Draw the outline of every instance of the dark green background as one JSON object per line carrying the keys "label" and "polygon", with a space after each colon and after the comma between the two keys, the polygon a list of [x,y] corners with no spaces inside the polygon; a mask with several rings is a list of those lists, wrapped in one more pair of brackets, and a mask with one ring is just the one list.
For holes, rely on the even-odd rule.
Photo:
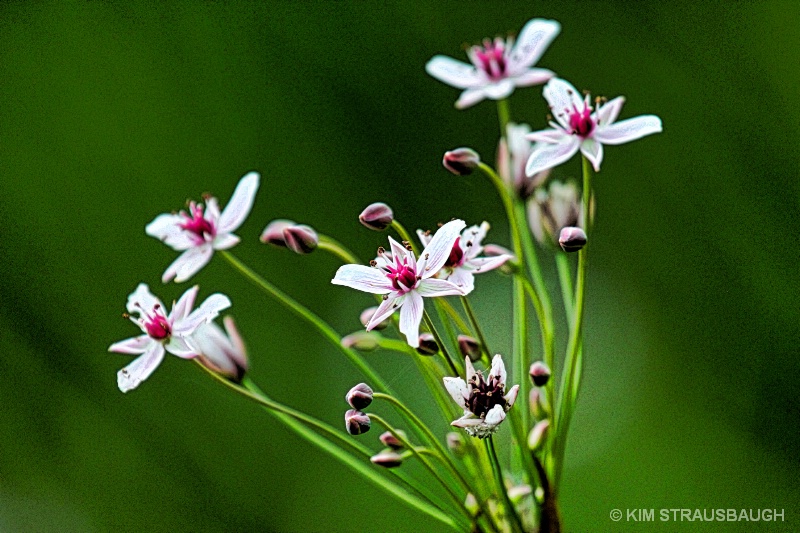
{"label": "dark green background", "polygon": [[[0,531],[426,531],[438,528],[285,430],[253,405],[228,393],[188,363],[170,357],[148,381],[127,396],[117,390],[115,373],[131,358],[106,352],[109,344],[137,333],[121,316],[128,293],[143,280],[168,301],[190,286],[160,286],[159,277],[176,253],[143,234],[146,222],[209,190],[226,202],[240,176],[254,168],[264,175],[254,210],[242,228],[236,254],[346,333],[358,328],[356,315],[370,297],[328,285],[338,262],[322,253],[304,257],[261,246],[256,238],[267,221],[284,216],[310,224],[369,257],[385,236],[362,229],[355,217],[368,202],[386,200],[409,228],[427,227],[454,217],[495,223],[491,241],[509,244],[501,208],[490,185],[482,177],[456,178],[440,168],[442,151],[468,144],[492,161],[498,132],[495,106],[488,101],[462,112],[452,108],[459,92],[426,76],[423,64],[437,52],[465,59],[461,45],[521,27],[532,16],[556,18],[564,28],[540,63],[595,94],[628,97],[621,119],[651,112],[663,118],[664,133],[610,149],[595,181],[598,207],[589,277],[585,380],[570,442],[561,503],[567,530],[693,531],[698,524],[610,522],[612,508],[785,508],[785,523],[704,525],[710,530],[800,530],[800,390],[798,278],[798,169],[800,10],[796,3],[673,2],[657,3],[407,3],[206,3],[4,2],[0,11]],[[346,390],[360,379],[338,352],[216,259],[194,279],[204,296],[224,290],[253,357],[252,375],[272,396],[340,427]],[[508,279],[493,274],[480,279],[474,302],[500,349],[509,344]],[[391,353],[366,355],[420,409],[425,410],[424,390],[409,362]],[[545,106],[539,87],[517,91],[510,101],[513,119],[544,127]],[[577,158],[558,170],[562,178],[578,174]]]}

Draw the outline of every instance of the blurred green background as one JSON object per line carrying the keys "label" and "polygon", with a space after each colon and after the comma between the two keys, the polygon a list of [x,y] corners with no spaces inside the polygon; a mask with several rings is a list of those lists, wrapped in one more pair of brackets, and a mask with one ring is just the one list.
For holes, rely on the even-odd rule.
{"label": "blurred green background", "polygon": [[[355,217],[371,201],[387,201],[407,227],[429,227],[454,217],[494,223],[490,241],[509,244],[502,209],[489,183],[478,176],[457,179],[440,167],[441,153],[456,146],[472,146],[491,162],[497,139],[496,108],[490,101],[461,112],[452,108],[459,92],[426,76],[423,64],[437,52],[465,59],[461,45],[516,29],[535,16],[558,19],[563,29],[539,64],[595,94],[628,97],[622,119],[652,112],[663,119],[664,133],[609,150],[595,182],[598,206],[589,277],[585,379],[569,447],[561,504],[568,531],[800,530],[800,399],[798,241],[800,182],[798,175],[800,8],[796,2],[427,3],[405,2],[152,3],[6,2],[0,6],[0,518],[0,531],[438,531],[441,527],[387,496],[188,364],[169,357],[147,382],[126,396],[117,391],[115,373],[132,359],[106,351],[109,344],[137,333],[121,316],[128,294],[143,280],[166,301],[179,296],[189,285],[161,285],[159,277],[176,253],[144,234],[146,222],[210,190],[226,203],[240,175],[260,170],[263,183],[235,254],[331,322],[342,334],[358,329],[357,313],[372,301],[368,296],[328,284],[338,262],[322,253],[302,257],[258,244],[259,231],[274,217],[304,221],[368,257],[386,236],[361,228]],[[201,297],[224,291],[251,352],[253,378],[274,397],[341,427],[345,393],[360,377],[339,353],[217,259],[191,281],[201,284]],[[611,508],[785,508],[785,522],[708,524],[610,522]],[[498,347],[510,345],[510,325],[496,315],[507,312],[509,279],[492,273],[478,283],[474,302]],[[425,392],[410,362],[392,353],[364,355],[422,410]],[[513,119],[543,128],[546,110],[539,87],[516,91],[510,102]],[[556,172],[563,177],[578,175],[577,158]]]}

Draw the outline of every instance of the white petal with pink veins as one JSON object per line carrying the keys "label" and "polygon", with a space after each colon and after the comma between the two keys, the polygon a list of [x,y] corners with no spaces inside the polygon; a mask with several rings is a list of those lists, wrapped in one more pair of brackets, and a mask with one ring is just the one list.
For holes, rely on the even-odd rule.
{"label": "white petal with pink veins", "polygon": [[469,388],[464,380],[459,377],[444,377],[443,380],[445,387],[448,392],[453,399],[462,409],[467,410],[466,400],[469,398]]}
{"label": "white petal with pink veins", "polygon": [[435,56],[427,63],[425,68],[427,73],[440,81],[457,88],[461,89],[465,89],[478,86],[483,83],[482,77],[473,66],[446,56],[440,55]]}
{"label": "white petal with pink veins", "polygon": [[213,249],[210,244],[204,244],[198,247],[191,248],[182,253],[167,269],[162,277],[162,281],[166,283],[173,279],[179,283],[189,279],[209,262],[213,254]]}
{"label": "white petal with pink veins", "polygon": [[448,259],[453,246],[461,231],[467,224],[462,220],[453,220],[443,225],[436,233],[420,255],[419,267],[422,271],[418,270],[417,274],[421,276],[423,280],[436,274],[442,267]]}
{"label": "white petal with pink veins", "polygon": [[190,314],[194,305],[197,294],[199,290],[199,286],[195,285],[184,293],[174,305],[169,316],[170,320],[174,323],[180,322]]}
{"label": "white petal with pink veins", "polygon": [[136,388],[141,382],[148,378],[159,365],[163,359],[165,353],[164,348],[159,342],[154,342],[145,353],[136,359],[130,364],[118,372],[118,387],[124,393]]}
{"label": "white petal with pink veins", "polygon": [[580,148],[583,154],[591,163],[595,171],[598,172],[603,158],[603,145],[595,139],[590,139],[582,140]]}
{"label": "white petal with pink veins", "polygon": [[231,302],[229,298],[223,294],[215,293],[210,296],[195,310],[184,319],[173,323],[173,333],[182,336],[187,336],[194,332],[202,323],[209,322],[218,316],[221,311],[231,306]]}
{"label": "white petal with pink veins", "polygon": [[554,167],[568,160],[579,150],[580,144],[580,139],[576,136],[567,136],[559,144],[546,144],[542,143],[535,145],[532,153],[526,165],[526,175],[531,176],[546,169]]}
{"label": "white petal with pink veins", "polygon": [[402,305],[406,298],[406,295],[398,296],[397,293],[393,293],[383,299],[370,320],[366,326],[366,330],[370,331],[377,325],[393,314],[396,309]]}
{"label": "white petal with pink veins", "polygon": [[554,20],[534,19],[525,24],[514,45],[508,60],[510,70],[514,73],[531,66],[539,60],[552,41],[558,34],[560,30],[560,24]]}
{"label": "white petal with pink veins", "polygon": [[458,296],[465,294],[464,290],[453,283],[447,280],[432,278],[421,280],[414,292],[415,292],[425,297]]}
{"label": "white petal with pink veins", "polygon": [[610,125],[598,128],[594,135],[595,139],[604,144],[613,145],[617,145],[629,142],[651,134],[661,132],[662,130],[662,123],[660,118],[654,115],[644,115],[614,123]]}
{"label": "white petal with pink veins", "polygon": [[494,376],[500,380],[498,381],[504,385],[506,384],[507,375],[505,368],[504,363],[500,354],[496,354],[493,358],[491,367],[490,376]]}
{"label": "white petal with pink veins", "polygon": [[163,313],[167,313],[162,302],[150,292],[148,285],[141,283],[137,287],[134,292],[129,295],[127,303],[127,307],[128,313],[133,314],[151,313],[157,307],[161,309]]}
{"label": "white petal with pink veins", "polygon": [[542,93],[550,106],[552,115],[556,118],[563,127],[568,128],[569,124],[563,114],[566,112],[571,112],[575,109],[584,109],[584,100],[579,91],[567,81],[559,78],[552,78],[545,86]]}
{"label": "white petal with pink veins", "polygon": [[256,172],[250,172],[243,177],[238,184],[229,202],[219,217],[219,225],[217,229],[218,233],[229,233],[235,231],[243,222],[248,215],[252,207],[259,185],[260,175]]}
{"label": "white petal with pink veins", "polygon": [[423,300],[422,296],[415,291],[411,291],[405,295],[406,299],[403,303],[400,311],[399,330],[406,336],[407,342],[410,346],[415,348],[419,346],[419,327],[423,316],[424,308]]}
{"label": "white petal with pink veins", "polygon": [[111,352],[130,354],[139,354],[144,353],[152,342],[155,342],[147,335],[143,335],[117,342],[111,345],[107,350]]}
{"label": "white petal with pink veins", "polygon": [[222,234],[216,236],[212,244],[213,249],[218,250],[226,250],[231,248],[236,245],[240,242],[240,238],[234,234],[228,233]]}
{"label": "white petal with pink veins", "polygon": [[183,216],[175,214],[163,214],[156,217],[145,229],[147,235],[157,238],[172,248],[177,251],[182,251],[194,246],[194,242],[188,233],[180,226],[185,220]]}
{"label": "white petal with pink veins", "polygon": [[352,265],[344,265],[339,268],[331,282],[336,285],[346,286],[358,290],[374,294],[386,294],[392,292],[393,288],[390,281],[382,271],[377,268],[350,264]]}
{"label": "white petal with pink veins", "polygon": [[596,118],[599,125],[609,125],[616,120],[622,108],[625,101],[624,97],[620,96],[606,103],[599,108],[596,114]]}
{"label": "white petal with pink veins", "polygon": [[486,95],[483,87],[476,88],[470,88],[462,92],[459,98],[456,102],[455,107],[458,109],[463,109],[468,108],[486,98]]}
{"label": "white petal with pink veins", "polygon": [[523,72],[514,77],[513,80],[516,87],[527,87],[533,85],[539,85],[553,78],[555,74],[552,70],[535,68]]}

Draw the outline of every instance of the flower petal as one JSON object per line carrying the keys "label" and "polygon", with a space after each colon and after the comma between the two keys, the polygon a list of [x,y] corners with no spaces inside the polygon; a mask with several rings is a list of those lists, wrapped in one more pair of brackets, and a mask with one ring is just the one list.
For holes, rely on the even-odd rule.
{"label": "flower petal", "polygon": [[141,314],[145,312],[149,313],[157,307],[159,307],[166,312],[163,303],[151,293],[147,284],[140,283],[134,292],[129,295],[126,308],[130,314]]}
{"label": "flower petal", "polygon": [[181,337],[177,335],[173,335],[165,346],[166,351],[174,355],[184,359],[191,359],[200,355],[200,349],[193,341],[195,340],[187,337]]}
{"label": "flower petal", "polygon": [[218,233],[229,233],[235,231],[243,222],[251,210],[259,184],[260,175],[256,172],[250,172],[243,177],[238,184],[229,202],[220,215],[218,229]]}
{"label": "flower petal", "polygon": [[147,235],[157,238],[178,252],[194,247],[194,243],[187,232],[179,225],[185,220],[181,215],[173,214],[163,214],[156,217],[145,229]]}
{"label": "flower petal", "polygon": [[189,249],[182,253],[167,269],[161,278],[165,284],[174,278],[174,281],[179,283],[189,279],[206,265],[210,260],[213,254],[213,249],[210,244],[203,244],[203,245]]}
{"label": "flower petal", "polygon": [[465,268],[455,268],[447,278],[447,281],[457,286],[462,290],[464,295],[471,293],[474,288],[474,277],[472,273]]}
{"label": "flower petal", "polygon": [[332,284],[339,285],[374,294],[385,294],[390,293],[393,289],[389,280],[382,271],[372,267],[351,264],[341,266],[337,271],[334,278],[331,281]]}
{"label": "flower petal", "polygon": [[517,398],[520,387],[519,385],[514,385],[504,397],[508,405],[509,410],[513,406]]}
{"label": "flower petal", "polygon": [[228,336],[234,349],[230,356],[239,367],[246,369],[248,365],[247,356],[247,349],[235,323],[234,319],[230,316],[223,317],[223,323]]}
{"label": "flower petal", "polygon": [[549,105],[553,115],[562,125],[566,126],[569,122],[563,122],[563,114],[568,111],[571,112],[574,108],[583,109],[583,99],[580,92],[567,81],[559,78],[553,78],[544,87],[543,94]]}
{"label": "flower petal", "polygon": [[223,234],[218,234],[215,238],[212,244],[213,249],[218,250],[226,250],[231,248],[236,245],[240,242],[240,238],[232,233],[227,233]]}
{"label": "flower petal", "polygon": [[458,296],[465,295],[465,291],[455,284],[447,280],[432,278],[421,280],[414,291],[420,295],[425,297]]}
{"label": "flower petal", "polygon": [[469,389],[465,381],[459,377],[444,377],[443,380],[445,387],[452,398],[462,409],[467,410],[466,400],[469,398]]}
{"label": "flower petal", "polygon": [[[572,136],[559,129],[549,129],[547,130],[542,130],[526,135],[526,139],[537,143],[554,144],[562,143],[568,138],[572,137]],[[539,146],[533,146],[530,151],[535,151]]]}
{"label": "flower petal", "polygon": [[393,293],[383,299],[366,326],[366,330],[370,331],[377,325],[393,314],[397,308],[402,306],[406,298],[405,296],[397,296],[397,293]]}
{"label": "flower petal", "polygon": [[197,294],[199,290],[199,286],[196,285],[186,291],[173,306],[172,310],[169,316],[170,320],[174,323],[182,320],[190,314],[193,307]]}
{"label": "flower petal", "polygon": [[512,79],[506,78],[490,84],[483,88],[483,91],[486,97],[495,100],[500,100],[505,98],[514,92],[515,83]]}
{"label": "flower petal", "polygon": [[484,420],[478,417],[476,417],[470,413],[470,415],[465,415],[455,421],[451,422],[451,425],[456,427],[467,428],[479,426],[484,425]]}
{"label": "flower petal", "polygon": [[462,92],[455,104],[456,109],[463,109],[468,108],[486,98],[486,94],[482,86],[475,88],[470,88]]}
{"label": "flower petal", "polygon": [[462,268],[469,271],[473,271],[477,273],[481,273],[489,271],[499,267],[509,260],[513,258],[513,256],[509,254],[503,254],[503,255],[487,257],[480,257],[474,258],[464,264]]}
{"label": "flower petal", "polygon": [[655,133],[662,132],[662,123],[660,118],[654,115],[645,115],[621,121],[607,126],[599,126],[593,137],[601,143],[611,145],[619,145]]}
{"label": "flower petal", "polygon": [[467,381],[471,381],[477,374],[470,358],[467,355],[465,358],[465,375]]}
{"label": "flower petal", "polygon": [[513,78],[514,85],[518,87],[525,87],[542,84],[553,78],[556,74],[552,71],[547,69],[534,68],[522,72]]}
{"label": "flower petal", "polygon": [[419,346],[419,327],[423,315],[424,305],[422,296],[415,291],[411,291],[406,294],[406,298],[400,311],[399,330],[405,334],[407,342],[410,346],[415,348]]}
{"label": "flower petal", "polygon": [[140,354],[145,352],[153,341],[147,334],[119,341],[113,344],[108,348],[108,351],[112,352],[128,354]]}
{"label": "flower petal", "polygon": [[556,166],[568,160],[579,150],[580,144],[580,140],[575,136],[568,136],[557,144],[549,144],[539,143],[535,145],[531,155],[527,162],[525,171],[527,176],[532,176],[539,172]]}
{"label": "flower petal", "polygon": [[117,375],[119,389],[124,393],[136,388],[141,382],[148,378],[151,373],[157,368],[163,359],[165,353],[164,348],[159,342],[153,342],[145,353],[136,359],[129,365],[119,371]]}
{"label": "flower petal", "polygon": [[479,86],[483,83],[483,79],[476,69],[471,65],[443,55],[437,55],[427,62],[425,68],[426,72],[433,77],[451,86],[461,89],[465,89]]}
{"label": "flower petal", "polygon": [[506,416],[506,412],[502,406],[498,404],[493,407],[485,416],[484,421],[488,428],[492,429],[499,425],[504,420]]}
{"label": "flower petal", "polygon": [[533,19],[524,26],[519,35],[508,59],[509,69],[515,73],[536,63],[541,57],[551,42],[558,34],[560,30],[560,25],[556,20]]}
{"label": "flower petal", "polygon": [[226,296],[219,293],[215,293],[208,297],[198,308],[185,318],[181,320],[176,320],[173,324],[173,333],[182,336],[188,336],[204,322],[209,322],[218,316],[219,312],[231,306],[231,300]]}
{"label": "flower petal", "polygon": [[595,172],[598,172],[603,158],[603,145],[595,139],[585,139],[581,142],[580,149],[583,154],[592,164]]}
{"label": "flower petal", "polygon": [[399,260],[401,264],[408,254],[410,255],[407,249],[400,243],[390,236],[388,238],[390,245],[390,250],[392,254],[393,259],[396,263]]}
{"label": "flower petal", "polygon": [[423,246],[427,246],[427,245],[430,241],[432,239],[432,235],[427,231],[423,231],[417,228],[416,233],[420,242]]}
{"label": "flower petal", "polygon": [[237,366],[232,357],[236,351],[229,340],[218,326],[214,323],[210,322],[199,327],[192,337],[193,343],[198,349],[199,354],[205,358],[215,367],[224,374],[231,375],[237,374]]}
{"label": "flower petal", "polygon": [[599,125],[609,125],[615,122],[620,112],[625,101],[624,97],[620,96],[606,103],[599,108],[596,113],[596,120]]}
{"label": "flower petal", "polygon": [[500,354],[496,354],[493,358],[491,367],[490,376],[494,376],[498,379],[500,383],[505,384],[507,377],[506,371],[502,357]]}
{"label": "flower petal", "polygon": [[443,225],[436,233],[420,255],[419,269],[416,274],[421,275],[423,280],[429,278],[434,275],[440,270],[447,260],[449,256],[456,239],[460,236],[461,231],[467,224],[462,220],[453,220]]}

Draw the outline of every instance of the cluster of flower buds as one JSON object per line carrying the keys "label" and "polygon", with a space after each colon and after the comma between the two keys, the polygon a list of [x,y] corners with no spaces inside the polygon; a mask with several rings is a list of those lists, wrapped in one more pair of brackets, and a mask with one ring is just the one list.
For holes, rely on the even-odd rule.
{"label": "cluster of flower buds", "polygon": [[276,219],[269,223],[263,231],[260,237],[261,242],[273,245],[274,246],[287,248],[296,253],[302,255],[311,253],[316,249],[319,243],[319,237],[316,231],[308,225],[298,224],[292,221],[284,219]]}
{"label": "cluster of flower buds", "polygon": [[362,411],[371,404],[373,399],[373,391],[366,383],[361,383],[351,388],[346,395],[346,401],[352,408],[345,413],[345,423],[347,431],[351,435],[358,435],[368,432],[371,426],[371,421],[368,415]]}

